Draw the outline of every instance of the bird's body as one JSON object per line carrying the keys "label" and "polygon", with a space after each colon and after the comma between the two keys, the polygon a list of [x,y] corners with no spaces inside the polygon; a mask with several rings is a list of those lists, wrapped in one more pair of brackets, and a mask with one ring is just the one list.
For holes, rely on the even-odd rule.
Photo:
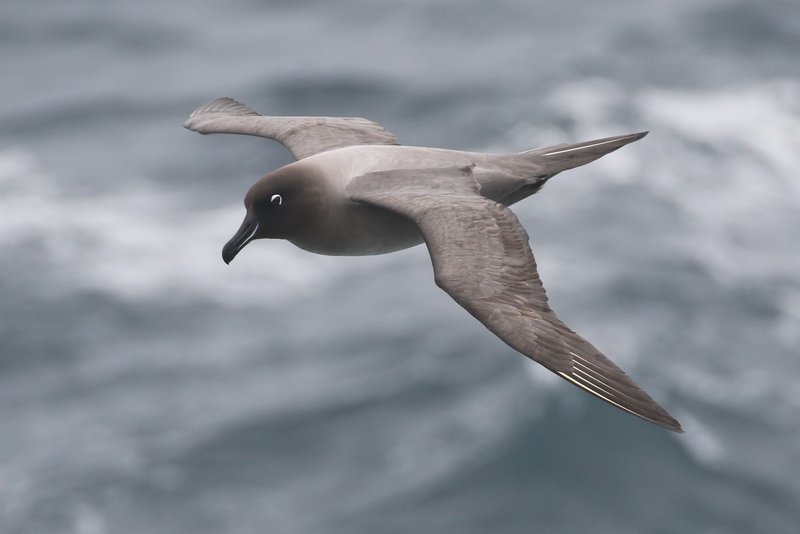
{"label": "bird's body", "polygon": [[436,284],[510,346],[574,384],[617,407],[666,428],[681,432],[681,425],[612,362],[562,322],[550,308],[525,232],[508,206],[538,191],[549,178],[561,171],[587,163],[646,135],[641,133],[509,154],[491,154],[399,145],[396,138],[376,123],[357,118],[305,117],[266,117],[231,99],[220,98],[194,111],[184,126],[201,133],[235,133],[267,137],[283,143],[298,160],[263,177],[245,195],[246,217],[237,234],[223,247],[223,259],[228,263],[251,241],[258,238],[282,238],[310,252],[333,255],[366,255],[392,252],[425,242],[431,255]]}
{"label": "bird's body", "polygon": [[420,170],[441,167],[475,167],[473,174],[481,185],[481,195],[509,206],[519,198],[508,198],[524,186],[535,185],[542,180],[535,175],[541,171],[533,161],[526,161],[526,156],[517,154],[488,154],[422,147],[387,145],[356,145],[326,151],[292,163],[282,168],[278,172],[307,179],[311,186],[323,189],[319,204],[308,216],[308,224],[313,224],[314,230],[288,239],[298,247],[316,253],[331,255],[373,255],[397,251],[422,243],[424,239],[416,224],[395,212],[360,202],[354,202],[346,190],[351,181],[369,173],[377,180],[382,179],[375,174],[399,169]]}

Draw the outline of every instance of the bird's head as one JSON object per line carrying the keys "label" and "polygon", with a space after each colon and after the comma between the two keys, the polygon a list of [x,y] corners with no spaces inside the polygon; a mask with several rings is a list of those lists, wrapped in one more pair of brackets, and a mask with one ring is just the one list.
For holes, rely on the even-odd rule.
{"label": "bird's head", "polygon": [[247,193],[244,200],[246,215],[238,231],[225,245],[222,250],[222,257],[226,264],[230,263],[239,252],[251,241],[262,238],[288,238],[301,227],[304,222],[307,207],[313,196],[313,188],[308,188],[301,176],[292,176],[292,173],[277,171],[264,177],[254,184]]}

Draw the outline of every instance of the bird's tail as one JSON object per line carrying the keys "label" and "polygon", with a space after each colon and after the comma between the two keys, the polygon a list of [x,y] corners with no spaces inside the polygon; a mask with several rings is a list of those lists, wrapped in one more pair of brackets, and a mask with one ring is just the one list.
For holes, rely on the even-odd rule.
{"label": "bird's tail", "polygon": [[643,138],[648,132],[637,133],[600,139],[574,144],[563,144],[521,152],[520,156],[533,156],[536,164],[543,167],[543,174],[550,176],[562,171],[587,164],[625,145]]}

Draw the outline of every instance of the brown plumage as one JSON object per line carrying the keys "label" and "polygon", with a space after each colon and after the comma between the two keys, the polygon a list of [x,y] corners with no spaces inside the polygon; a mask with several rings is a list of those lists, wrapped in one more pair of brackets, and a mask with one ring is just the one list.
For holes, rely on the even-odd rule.
{"label": "brown plumage", "polygon": [[324,254],[349,255],[386,253],[425,242],[431,255],[436,284],[505,343],[579,387],[617,407],[670,430],[681,432],[681,425],[608,358],[562,322],[549,306],[524,229],[508,206],[538,191],[549,178],[561,171],[587,163],[646,135],[642,133],[510,154],[487,154],[398,145],[397,138],[372,121],[355,118],[301,117],[265,117],[229,98],[215,100],[193,112],[185,126],[201,133],[237,133],[272,138],[286,145],[299,160],[260,179],[246,195],[247,214],[240,229],[223,250],[223,258],[229,263],[247,243],[258,238],[285,238],[304,249]]}

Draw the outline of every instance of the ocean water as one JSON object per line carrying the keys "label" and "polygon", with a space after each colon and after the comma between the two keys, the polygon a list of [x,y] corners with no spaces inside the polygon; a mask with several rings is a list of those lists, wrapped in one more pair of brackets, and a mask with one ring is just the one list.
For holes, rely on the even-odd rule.
{"label": "ocean water", "polygon": [[[388,1],[72,2],[6,0],[0,23],[0,533],[389,533],[420,532],[797,533],[800,522],[800,190],[800,5],[795,1],[558,2]],[[434,285],[425,247],[370,258],[331,258],[308,254],[282,242],[257,241],[226,267],[219,250],[240,224],[242,195],[254,180],[291,159],[282,147],[258,138],[195,135],[180,126],[194,107],[227,94],[267,114],[359,115],[377,120],[408,144],[490,151],[518,150],[648,129],[649,137],[585,167],[566,172],[514,209],[528,230],[550,301],[561,317],[622,366],[685,425],[686,434],[673,434],[608,407],[525,359],[496,339]]]}

